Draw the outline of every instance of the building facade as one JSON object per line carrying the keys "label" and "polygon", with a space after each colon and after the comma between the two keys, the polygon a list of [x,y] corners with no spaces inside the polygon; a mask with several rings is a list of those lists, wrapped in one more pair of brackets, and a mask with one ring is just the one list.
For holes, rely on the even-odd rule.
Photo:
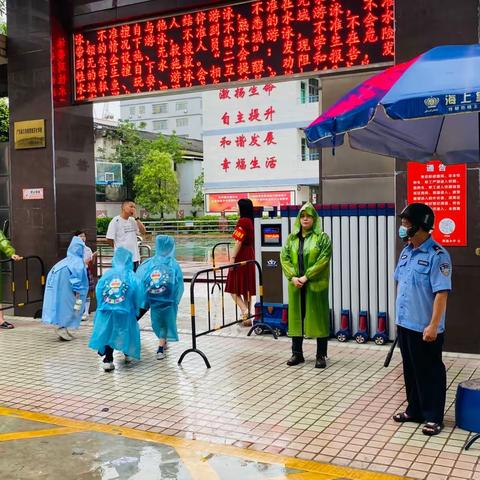
{"label": "building facade", "polygon": [[201,93],[191,93],[189,94],[159,95],[140,98],[130,98],[122,101],[120,105],[120,119],[132,122],[138,127],[147,131],[164,134],[175,134],[182,137],[200,140],[202,132],[202,97]]}

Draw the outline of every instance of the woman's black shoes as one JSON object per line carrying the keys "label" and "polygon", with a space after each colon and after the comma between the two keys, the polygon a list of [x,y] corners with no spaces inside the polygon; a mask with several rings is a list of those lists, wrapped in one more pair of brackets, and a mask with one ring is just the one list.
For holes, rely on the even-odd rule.
{"label": "woman's black shoes", "polygon": [[320,356],[316,358],[315,368],[322,368],[320,369],[326,368],[326,359],[324,356]]}
{"label": "woman's black shoes", "polygon": [[302,354],[294,353],[291,358],[287,361],[287,365],[290,366],[294,366],[305,362],[305,360]]}
{"label": "woman's black shoes", "polygon": [[[295,353],[293,353],[292,357],[286,362],[288,366],[293,366],[301,364],[299,363],[304,363],[305,361],[303,354]],[[326,368],[326,357],[322,356],[320,356],[316,358],[315,368],[319,368],[322,369]]]}

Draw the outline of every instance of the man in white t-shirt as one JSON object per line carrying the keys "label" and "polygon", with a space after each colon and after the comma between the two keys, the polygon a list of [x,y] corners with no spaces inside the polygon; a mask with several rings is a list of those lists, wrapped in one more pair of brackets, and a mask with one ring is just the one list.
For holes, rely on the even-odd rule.
{"label": "man in white t-shirt", "polygon": [[120,215],[114,217],[110,222],[107,231],[106,238],[109,244],[115,249],[121,246],[127,249],[132,253],[134,264],[134,270],[136,270],[140,261],[140,255],[137,240],[137,235],[144,235],[146,232],[145,227],[142,223],[136,216],[136,207],[134,202],[130,200],[126,200],[122,202]]}

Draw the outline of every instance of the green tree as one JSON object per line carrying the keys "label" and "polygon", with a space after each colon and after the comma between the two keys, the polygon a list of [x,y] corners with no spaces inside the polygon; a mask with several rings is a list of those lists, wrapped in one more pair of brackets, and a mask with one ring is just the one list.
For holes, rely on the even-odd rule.
{"label": "green tree", "polygon": [[134,188],[134,181],[135,177],[139,172],[143,161],[149,150],[149,142],[141,136],[135,125],[127,121],[120,121],[117,129],[108,133],[109,137],[120,141],[115,147],[115,151],[109,160],[114,162],[118,162],[122,164],[123,174],[123,180],[126,198],[133,198]]}
{"label": "green tree", "polygon": [[8,142],[9,138],[9,108],[8,103],[6,98],[0,98],[0,142]]}
{"label": "green tree", "polygon": [[204,206],[204,195],[203,191],[204,185],[204,173],[203,168],[201,173],[194,181],[194,196],[192,199],[192,205],[195,209],[194,214],[195,216],[197,214],[197,210],[202,210],[203,212]]}
{"label": "green tree", "polygon": [[[5,17],[7,12],[6,11],[6,0],[0,0],[0,15],[1,17]],[[7,35],[7,24],[4,18],[0,23],[0,33],[6,35]]]}
{"label": "green tree", "polygon": [[178,138],[175,134],[167,136],[160,135],[150,143],[150,150],[157,150],[162,152],[166,152],[170,154],[175,165],[176,164],[184,162],[182,148]]}
{"label": "green tree", "polygon": [[150,150],[144,160],[139,173],[135,178],[134,183],[134,187],[136,194],[136,202],[144,207],[152,214],[160,214],[163,220],[165,213],[175,212],[178,207],[178,195],[179,187],[177,178],[173,166],[173,160],[172,155],[166,152],[161,152],[157,150]]}
{"label": "green tree", "polygon": [[144,161],[151,152],[164,152],[169,154],[175,164],[183,161],[182,156],[182,149],[177,136],[172,135],[167,137],[160,135],[153,140],[145,138],[136,126],[136,125],[128,121],[120,121],[117,129],[109,133],[110,138],[117,138],[119,141],[115,148],[115,152],[109,157],[108,161],[118,162],[122,163],[125,192],[127,198],[133,198],[135,189],[134,186],[135,177],[139,174]]}

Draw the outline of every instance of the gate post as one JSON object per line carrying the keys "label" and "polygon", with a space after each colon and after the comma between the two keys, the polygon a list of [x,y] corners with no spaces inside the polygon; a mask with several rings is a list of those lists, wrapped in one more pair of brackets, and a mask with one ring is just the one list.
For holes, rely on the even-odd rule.
{"label": "gate post", "polygon": [[[73,230],[84,229],[91,242],[96,238],[95,211],[95,175],[92,104],[71,106],[70,86],[74,83],[70,77],[70,35],[67,29],[68,20],[64,1],[58,0],[42,1],[30,0],[9,0],[7,4],[8,28],[8,88],[10,111],[11,207],[11,233],[12,243],[20,255],[38,255],[44,260],[47,270],[64,254]],[[39,120],[44,122],[45,147],[19,149],[14,140],[15,134],[21,134],[21,127],[15,122]],[[34,199],[27,200],[29,188],[38,192]]]}

